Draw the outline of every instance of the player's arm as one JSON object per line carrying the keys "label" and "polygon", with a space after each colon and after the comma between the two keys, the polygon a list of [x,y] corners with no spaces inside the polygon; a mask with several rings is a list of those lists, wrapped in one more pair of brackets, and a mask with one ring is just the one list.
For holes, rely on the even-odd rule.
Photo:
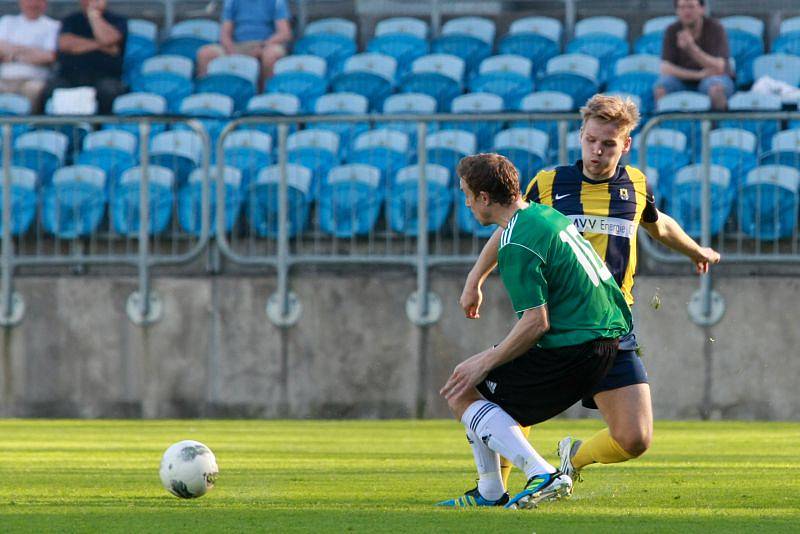
{"label": "player's arm", "polygon": [[658,218],[653,222],[642,221],[641,224],[651,237],[668,247],[686,256],[695,264],[697,272],[701,274],[708,272],[710,264],[720,263],[720,254],[709,247],[702,247],[687,234],[674,219],[662,212],[658,212]]}
{"label": "player's arm", "polygon": [[498,227],[484,246],[476,262],[468,274],[459,302],[467,318],[474,319],[479,318],[479,309],[482,302],[482,294],[481,287],[486,279],[497,264],[497,258],[499,243],[503,230],[502,228]]}
{"label": "player's arm", "polygon": [[497,345],[473,356],[458,365],[439,393],[447,399],[454,396],[458,396],[481,382],[491,370],[523,354],[531,348],[550,328],[547,304],[526,310],[506,337]]}

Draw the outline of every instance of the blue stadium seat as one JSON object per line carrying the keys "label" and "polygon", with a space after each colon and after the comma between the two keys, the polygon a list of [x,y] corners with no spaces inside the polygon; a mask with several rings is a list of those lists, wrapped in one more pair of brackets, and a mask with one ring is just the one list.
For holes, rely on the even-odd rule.
{"label": "blue stadium seat", "polygon": [[499,54],[516,54],[530,59],[533,63],[536,77],[542,74],[548,60],[560,54],[560,48],[563,26],[559,20],[547,17],[533,16],[518,19],[511,23],[508,34],[501,40],[498,46]]}
{"label": "blue stadium seat", "polygon": [[396,175],[391,187],[387,202],[387,212],[390,229],[395,232],[410,236],[418,236],[420,229],[419,212],[421,208],[419,201],[419,188],[424,178],[427,188],[427,232],[437,232],[441,230],[450,213],[453,201],[453,192],[450,182],[450,171],[440,165],[428,164],[424,170],[424,177],[420,165],[412,165],[399,170]]}
{"label": "blue stadium seat", "polygon": [[196,81],[195,86],[195,93],[217,93],[229,96],[233,101],[235,111],[240,112],[244,110],[248,101],[256,94],[260,75],[260,63],[255,57],[235,54],[216,58],[209,63],[207,76]]}
{"label": "blue stadium seat", "polygon": [[574,103],[577,107],[583,106],[586,101],[599,90],[598,78],[599,68],[599,62],[596,58],[582,54],[564,54],[553,58],[548,61],[545,75],[538,81],[537,88],[541,91],[557,91],[571,95]]}
{"label": "blue stadium seat", "polygon": [[341,71],[347,58],[355,54],[357,50],[356,41],[357,28],[354,22],[338,18],[330,18],[314,21],[307,25],[303,37],[294,44],[294,54],[314,55],[325,59],[328,69],[328,76],[333,77]]}
{"label": "blue stadium seat", "polygon": [[800,130],[796,129],[792,129],[776,133],[771,140],[771,149],[760,156],[759,161],[759,165],[779,164],[800,169]]}
{"label": "blue stadium seat", "polygon": [[202,164],[204,148],[201,136],[194,131],[184,130],[173,130],[161,133],[153,137],[150,143],[150,163],[170,169],[174,172],[174,179],[179,187],[185,184],[190,173]]}
{"label": "blue stadium seat", "polygon": [[450,102],[462,92],[465,67],[465,62],[459,57],[448,54],[431,54],[417,59],[412,64],[411,71],[402,79],[400,90],[405,93],[420,93],[428,95],[436,99],[438,112],[450,112]]}
{"label": "blue stadium seat", "polygon": [[[420,93],[403,93],[392,95],[385,100],[383,106],[383,114],[434,114],[436,111],[437,103],[435,98],[426,94]],[[392,121],[383,123],[385,127],[403,132],[409,135],[411,147],[416,147],[418,123],[407,121]],[[428,131],[435,131],[437,127],[435,123],[428,123]]]}
{"label": "blue stadium seat", "polygon": [[427,162],[442,165],[452,173],[455,173],[458,162],[464,157],[476,153],[477,149],[477,139],[474,133],[464,130],[451,129],[435,132],[427,136],[426,141]]}
{"label": "blue stadium seat", "polygon": [[642,104],[640,111],[644,114],[650,114],[654,111],[653,87],[659,77],[661,61],[659,57],[651,55],[632,55],[619,59],[616,63],[615,74],[609,79],[607,91],[612,92],[621,92],[633,94],[638,96]]}
{"label": "blue stadium seat", "polygon": [[[360,94],[343,92],[341,93],[331,93],[321,96],[316,102],[314,111],[318,115],[362,115],[367,113],[369,104],[367,98]],[[338,121],[334,118],[330,121],[316,123],[317,128],[326,129],[336,132],[340,137],[340,155],[346,158],[346,152],[352,140],[358,135],[369,129],[368,122],[346,122]]]}
{"label": "blue stadium seat", "polygon": [[293,55],[279,59],[274,66],[274,75],[267,83],[265,91],[269,93],[285,93],[295,95],[300,101],[303,112],[312,112],[317,98],[323,95],[327,91],[326,64],[324,59],[313,55]]}
{"label": "blue stadium seat", "polygon": [[748,16],[730,16],[719,19],[726,31],[731,56],[734,60],[736,69],[736,84],[741,87],[749,85],[754,81],[753,74],[753,63],[754,59],[764,53],[764,22],[754,17]]}
{"label": "blue stadium seat", "polygon": [[36,172],[42,186],[46,186],[50,184],[54,172],[65,163],[69,141],[67,135],[61,132],[49,130],[34,130],[22,134],[14,140],[14,151],[12,157],[12,164],[30,169]]}
{"label": "blue stadium seat", "polygon": [[96,231],[105,213],[107,197],[104,171],[97,167],[76,165],[59,168],[54,174],[51,185],[44,188],[42,192],[42,225],[46,231],[60,238],[71,239],[92,234]]}
{"label": "blue stadium seat", "polygon": [[427,40],[429,30],[427,22],[418,19],[407,17],[394,17],[378,22],[375,29],[375,35],[367,45],[367,51],[384,54],[393,57],[397,63],[397,80],[401,79],[408,72],[413,61],[429,53],[429,44]]}
{"label": "blue stadium seat", "polygon": [[336,166],[341,162],[340,152],[341,140],[339,134],[330,130],[318,128],[309,128],[290,135],[287,140],[287,157],[289,162],[297,164],[307,168],[312,172],[309,194],[311,199],[317,198],[321,185],[331,168]]}
{"label": "blue stadium seat", "polygon": [[[299,114],[301,109],[301,102],[299,98],[293,94],[283,93],[267,93],[252,97],[247,103],[247,107],[244,113],[245,116],[290,116]],[[270,135],[273,139],[277,139],[278,133],[277,124],[263,123],[257,124],[249,124],[240,126],[240,128],[258,130]],[[291,124],[288,130],[290,134],[297,129],[297,125]]]}
{"label": "blue stadium seat", "polygon": [[800,86],[800,57],[783,53],[774,53],[758,56],[753,63],[753,73],[754,79],[758,79],[763,76],[767,76],[787,83],[795,87]]}
{"label": "blue stadium seat", "polygon": [[[116,115],[125,116],[139,116],[162,115],[167,113],[167,100],[162,96],[154,93],[134,92],[116,97],[112,105],[112,113]],[[104,129],[119,130],[124,130],[129,132],[139,138],[139,123],[113,123],[102,126]],[[166,124],[160,123],[151,123],[150,135],[153,136],[166,130]]]}
{"label": "blue stadium seat", "polygon": [[505,104],[506,109],[515,109],[522,98],[533,91],[532,70],[532,61],[522,56],[508,54],[489,57],[481,62],[478,73],[469,83],[469,88],[471,92],[491,93],[502,97]]}
{"label": "blue stadium seat", "polygon": [[[752,92],[737,92],[728,101],[728,110],[733,111],[780,111],[782,106],[781,98],[775,95]],[[760,150],[764,151],[768,150],[770,141],[780,128],[780,121],[736,119],[720,121],[720,127],[727,128],[743,128],[754,133],[761,140]]]}
{"label": "blue stadium seat", "polygon": [[746,176],[758,163],[756,155],[757,147],[757,139],[755,134],[742,128],[720,128],[710,132],[709,142],[711,149],[711,163],[725,167],[730,171],[733,182],[733,186],[737,192],[743,183]]}
{"label": "blue stadium seat", "polygon": [[667,27],[677,20],[677,16],[672,15],[655,17],[647,20],[643,27],[642,35],[638,38],[634,44],[634,54],[646,54],[661,57],[664,34]]}
{"label": "blue stadium seat", "polygon": [[158,30],[156,24],[150,21],[139,19],[129,19],[127,24],[128,30],[125,46],[123,64],[123,81],[129,84],[137,72],[143,62],[147,59],[156,55],[157,51],[157,36]]}
{"label": "blue stadium seat", "polygon": [[687,148],[687,136],[678,130],[655,128],[650,131],[647,140],[647,160],[642,162],[638,154],[641,142],[641,136],[635,136],[633,140],[633,148],[630,154],[631,163],[640,168],[646,167],[656,169],[659,175],[659,193],[662,198],[669,199],[672,195],[672,188],[675,176],[679,168],[686,166],[691,162],[691,155]]}
{"label": "blue stadium seat", "polygon": [[[656,113],[670,113],[681,112],[685,113],[711,111],[711,102],[709,96],[698,92],[690,91],[678,91],[663,96],[656,104]],[[694,158],[699,158],[701,147],[701,125],[699,121],[694,120],[687,116],[687,120],[676,120],[664,121],[660,124],[660,128],[679,130],[687,136],[688,150],[692,153]]]}
{"label": "blue stadium seat", "polygon": [[[503,98],[495,94],[478,92],[457,96],[452,103],[452,113],[475,114],[502,113],[504,106]],[[475,134],[478,145],[477,149],[481,152],[490,148],[494,135],[503,127],[503,123],[499,121],[490,121],[472,121],[468,122],[450,121],[441,123],[441,129],[446,130],[451,129],[469,131]]]}
{"label": "blue stadium seat", "polygon": [[396,60],[390,56],[378,53],[365,53],[351,56],[345,62],[342,72],[331,79],[330,83],[332,91],[337,92],[356,93],[364,96],[369,100],[369,111],[378,111],[382,108],[383,102],[392,92],[395,84]]}
{"label": "blue stadium seat", "polygon": [[378,167],[358,163],[333,167],[323,182],[319,200],[319,224],[322,232],[341,238],[349,238],[354,236],[368,234],[375,226],[384,197],[384,189],[381,185],[381,173]]}
{"label": "blue stadium seat", "polygon": [[578,22],[575,27],[575,38],[566,45],[566,52],[589,55],[598,59],[600,63],[600,69],[598,75],[598,80],[601,84],[608,80],[614,70],[614,66],[617,60],[629,54],[629,46],[627,40],[627,23],[623,20],[616,17],[589,17]]}
{"label": "blue stadium seat", "polygon": [[494,141],[493,151],[507,157],[515,166],[518,170],[521,187],[523,192],[532,178],[547,164],[549,139],[547,133],[537,129],[517,127],[501,131],[495,136]]}
{"label": "blue stadium seat", "polygon": [[[179,111],[181,115],[197,119],[204,127],[210,138],[210,146],[214,147],[221,131],[233,115],[234,109],[234,102],[231,97],[220,93],[197,93],[186,97],[180,103]],[[177,130],[191,129],[187,124],[178,124],[173,127]],[[213,161],[214,155],[213,151],[211,155]]]}
{"label": "blue stadium seat", "polygon": [[[568,112],[574,109],[573,99],[569,94],[551,91],[539,91],[526,96],[521,101],[519,107],[520,111],[535,113],[545,113]],[[558,122],[554,120],[533,120],[529,121],[517,121],[512,123],[511,127],[534,128],[546,133],[550,141],[550,147],[548,153],[547,161],[555,161],[559,144]],[[580,125],[571,120],[568,124],[568,131]]]}
{"label": "blue stadium seat", "polygon": [[347,163],[360,163],[370,165],[381,170],[382,186],[386,185],[399,169],[405,167],[409,162],[409,149],[410,143],[408,134],[403,132],[384,128],[380,128],[362,133],[354,140],[352,148],[347,158]]}
{"label": "blue stadium seat", "polygon": [[[191,173],[187,184],[178,192],[178,221],[183,230],[193,235],[200,235],[202,228],[202,193],[203,169],[197,169]],[[226,166],[223,171],[224,203],[224,226],[225,232],[230,232],[240,216],[242,204],[242,173],[234,167]],[[209,235],[214,236],[217,231],[217,189],[219,185],[217,166],[211,166],[209,170]]]}
{"label": "blue stadium seat", "polygon": [[[672,197],[669,198],[670,213],[686,232],[690,236],[697,240],[701,237],[702,205],[702,180],[703,166],[699,163],[682,168],[676,174]],[[732,187],[730,173],[727,168],[717,165],[710,165],[711,204],[711,217],[710,232],[712,236],[717,234],[721,231],[731,212],[735,195],[735,187]]]}
{"label": "blue stadium seat", "polygon": [[448,21],[443,25],[440,36],[432,41],[431,48],[433,53],[454,55],[464,60],[468,79],[477,72],[480,62],[491,55],[495,34],[495,25],[493,21],[480,17],[460,17]]}
{"label": "blue stadium seat", "polygon": [[106,184],[109,190],[113,190],[117,184],[123,172],[137,164],[137,139],[135,135],[127,131],[121,130],[101,130],[87,134],[83,142],[83,149],[78,155],[76,163],[83,165],[91,165],[101,168],[106,174]]}
{"label": "blue stadium seat", "polygon": [[[6,116],[10,117],[15,116],[26,116],[31,114],[31,104],[29,99],[21,95],[13,93],[0,93],[0,117]],[[16,124],[12,126],[12,139],[29,130],[29,126],[25,124]]]}
{"label": "blue stadium seat", "polygon": [[[111,220],[114,231],[124,236],[137,237],[142,223],[140,193],[144,180],[142,167],[138,166],[125,171],[120,179],[120,183],[111,199]],[[147,176],[148,180],[147,189],[149,196],[149,204],[148,231],[149,235],[157,235],[163,233],[169,225],[172,215],[174,196],[175,174],[168,168],[156,165],[149,165]]]}
{"label": "blue stadium seat", "polygon": [[800,56],[800,16],[796,16],[782,21],[780,25],[779,33],[772,45],[772,51],[774,52]]}
{"label": "blue stadium seat", "polygon": [[582,149],[580,135],[580,130],[573,130],[567,133],[567,163],[573,163],[582,158]]}
{"label": "blue stadium seat", "polygon": [[800,182],[800,171],[796,168],[780,165],[758,166],[749,173],[739,198],[738,217],[741,231],[754,238],[765,240],[775,240],[796,235],[798,222],[798,189]]}
{"label": "blue stadium seat", "polygon": [[214,20],[202,19],[192,19],[179,22],[173,26],[167,39],[161,45],[159,54],[171,54],[183,56],[194,61],[200,48],[205,45],[219,42],[220,34],[220,23]]}
{"label": "blue stadium seat", "polygon": [[[279,229],[279,186],[281,179],[281,166],[273,165],[261,170],[255,182],[251,184],[246,196],[247,212],[249,219],[249,227],[252,234],[262,237],[277,238]],[[311,181],[311,171],[303,166],[290,163],[286,165],[287,199],[288,229],[288,237],[294,237],[305,231],[308,221],[310,206],[310,200],[309,196]]]}
{"label": "blue stadium seat", "polygon": [[269,166],[273,162],[271,154],[273,142],[272,137],[263,131],[252,129],[238,129],[227,134],[223,141],[224,165],[239,169],[240,175],[241,189],[246,191],[257,176],[260,169]]}
{"label": "blue stadium seat", "polygon": [[[37,194],[38,184],[38,179],[35,171],[22,167],[10,167],[11,179],[10,198],[11,216],[11,235],[22,235],[28,230],[36,214],[38,202]],[[3,190],[0,186],[0,231],[2,231],[2,220]]]}
{"label": "blue stadium seat", "polygon": [[133,78],[131,85],[133,91],[154,93],[162,96],[166,99],[169,111],[177,112],[181,100],[193,92],[192,72],[194,67],[191,59],[178,55],[159,55],[145,60],[141,66],[141,73]]}

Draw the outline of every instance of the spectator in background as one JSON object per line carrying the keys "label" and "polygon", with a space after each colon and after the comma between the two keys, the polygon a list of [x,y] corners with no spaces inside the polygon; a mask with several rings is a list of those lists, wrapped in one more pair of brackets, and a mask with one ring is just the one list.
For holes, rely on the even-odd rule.
{"label": "spectator in background", "polygon": [[717,21],[705,16],[705,0],[674,0],[678,19],[666,29],[663,41],[661,75],[654,88],[654,95],[657,100],[669,93],[681,90],[696,90],[709,95],[714,110],[723,110],[727,108],[727,100],[735,90],[729,60],[730,52],[726,33],[723,26]]}
{"label": "spectator in background", "polygon": [[290,14],[286,0],[225,0],[222,13],[222,23],[219,44],[206,45],[197,52],[197,75],[201,77],[206,75],[209,63],[217,57],[233,54],[240,54],[252,56],[258,59],[261,65],[261,85],[272,76],[274,63],[287,54],[287,44],[292,38],[292,32],[289,20]]}
{"label": "spectator in background", "polygon": [[32,113],[40,112],[41,96],[50,74],[50,69],[56,58],[56,46],[60,23],[44,14],[48,8],[47,0],[19,0],[20,15],[6,15],[0,18],[0,74],[0,92],[9,92],[22,95],[30,100]]}
{"label": "spectator in background", "polygon": [[49,96],[55,88],[89,86],[94,87],[97,93],[98,106],[100,114],[110,114],[114,97],[126,92],[126,88],[121,79],[125,44],[127,32],[127,21],[124,17],[105,11],[107,0],[80,0],[81,11],[70,15],[63,20],[58,42],[58,54],[59,68],[57,76],[50,85],[46,95]]}

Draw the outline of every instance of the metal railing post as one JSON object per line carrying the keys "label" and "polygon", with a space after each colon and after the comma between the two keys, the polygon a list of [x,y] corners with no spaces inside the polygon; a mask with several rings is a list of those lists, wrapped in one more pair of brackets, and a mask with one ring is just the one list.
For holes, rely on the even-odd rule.
{"label": "metal railing post", "polygon": [[3,141],[2,169],[3,173],[2,190],[2,262],[0,280],[0,298],[2,306],[0,310],[0,326],[14,326],[20,322],[24,313],[24,302],[21,296],[13,291],[14,252],[11,231],[12,214],[11,197],[12,178],[11,173],[11,144],[12,128],[9,123],[4,123],[2,127]]}

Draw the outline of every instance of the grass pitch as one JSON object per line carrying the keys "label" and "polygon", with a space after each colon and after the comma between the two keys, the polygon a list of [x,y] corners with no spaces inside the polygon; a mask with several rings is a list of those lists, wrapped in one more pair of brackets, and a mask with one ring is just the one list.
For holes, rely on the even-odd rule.
{"label": "grass pitch", "polygon": [[[462,427],[452,421],[112,421],[0,420],[0,531],[5,532],[357,532],[721,532],[800,532],[800,465],[797,459],[800,423],[657,422],[654,445],[644,457],[626,464],[588,467],[571,500],[542,504],[537,510],[509,511],[490,509],[458,510],[434,508],[432,503],[472,488],[475,472]],[[157,473],[160,456],[169,444],[184,439],[201,440],[215,452],[221,472],[216,488],[198,500],[181,500],[162,490]],[[583,439],[602,427],[597,420],[572,421],[560,419],[537,426],[530,435],[534,446],[554,463],[556,441],[568,433]],[[523,486],[522,473],[512,475],[512,492]]]}

